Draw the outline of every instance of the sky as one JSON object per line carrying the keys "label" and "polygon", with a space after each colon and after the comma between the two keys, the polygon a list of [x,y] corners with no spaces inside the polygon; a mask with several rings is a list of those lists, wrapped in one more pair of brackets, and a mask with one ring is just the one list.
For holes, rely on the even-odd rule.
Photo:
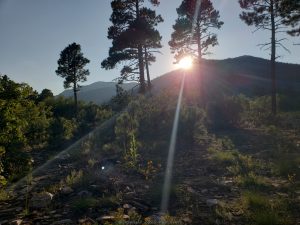
{"label": "sky", "polygon": [[[101,68],[101,61],[107,57],[111,41],[107,39],[107,29],[111,24],[109,20],[111,13],[110,0],[0,0],[0,74],[5,74],[17,82],[26,82],[39,92],[46,87],[57,94],[63,91],[63,79],[56,75],[57,63],[61,51],[70,44],[74,42],[81,44],[83,55],[91,61],[87,66],[90,72],[88,79],[83,86],[98,81],[111,81],[119,75],[120,66],[113,70],[105,70]],[[269,41],[270,35],[268,31],[260,31],[253,33],[256,28],[245,25],[239,18],[240,8],[237,0],[213,0],[215,8],[220,11],[221,19],[224,23],[223,27],[215,32],[218,34],[219,45],[209,50],[214,53],[206,58],[217,59],[231,58],[246,55],[250,55],[269,59],[269,52],[261,50],[257,45]],[[164,17],[164,22],[157,27],[161,33],[163,46],[161,50],[162,54],[157,55],[157,61],[151,66],[150,71],[152,78],[156,77],[175,69],[173,56],[170,51],[168,44],[172,31],[172,26],[177,18],[176,9],[180,4],[182,0],[162,0],[156,11]],[[279,61],[293,63],[300,63],[300,47],[292,44],[299,42],[299,38],[286,37],[290,40],[285,41],[285,45],[290,49],[291,54],[281,49],[277,52],[280,56]]]}

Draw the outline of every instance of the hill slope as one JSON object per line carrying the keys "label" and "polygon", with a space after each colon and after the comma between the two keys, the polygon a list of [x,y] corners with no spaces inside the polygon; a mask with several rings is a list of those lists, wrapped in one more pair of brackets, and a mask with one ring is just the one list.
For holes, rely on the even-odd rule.
{"label": "hill slope", "polygon": [[[249,56],[242,56],[235,58],[231,58],[223,60],[204,60],[200,66],[200,72],[187,71],[189,77],[186,81],[193,85],[204,83],[205,88],[212,91],[218,90],[236,94],[242,93],[248,95],[262,95],[270,93],[271,82],[270,79],[270,61],[265,59]],[[300,91],[300,65],[296,64],[281,63],[276,63],[278,92],[289,93]],[[171,87],[174,87],[179,81],[182,73],[180,70],[176,70],[159,77],[153,80],[154,91],[157,91]]]}
{"label": "hill slope", "polygon": [[[82,101],[93,102],[97,104],[100,104],[109,101],[116,93],[116,86],[115,88],[116,83],[114,82],[108,82],[98,81],[100,82],[96,82],[89,85],[83,86],[81,87],[79,92],[78,93],[78,99]],[[137,85],[137,84],[133,82],[131,83],[125,83],[121,86],[126,90],[130,90]],[[59,96],[69,97],[73,97],[73,91],[71,90],[66,90],[59,94]]]}

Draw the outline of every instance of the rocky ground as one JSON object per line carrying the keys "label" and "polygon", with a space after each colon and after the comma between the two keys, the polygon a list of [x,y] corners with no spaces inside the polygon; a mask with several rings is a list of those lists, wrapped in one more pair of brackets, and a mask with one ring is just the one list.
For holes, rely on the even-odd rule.
{"label": "rocky ground", "polygon": [[[134,209],[143,216],[159,216],[159,211],[163,179],[163,171],[158,171],[155,179],[145,180],[140,174],[126,172],[119,158],[113,155],[101,154],[101,140],[107,127],[111,125],[111,120],[92,133],[83,138],[36,170],[31,174],[10,188],[12,196],[9,200],[0,203],[0,224],[102,224],[107,221],[111,221],[113,217],[110,212],[120,208],[124,209],[124,219],[128,210]],[[174,165],[173,184],[171,189],[170,214],[178,216],[180,224],[250,224],[247,210],[242,205],[242,193],[248,188],[240,186],[236,180],[236,176],[227,170],[228,164],[212,159],[212,154],[205,149],[195,147],[187,150],[182,147],[177,150]],[[272,140],[264,137],[262,133],[256,130],[237,130],[218,134],[220,137],[225,134],[232,139],[236,149],[241,153],[250,155],[259,159],[273,147]],[[277,198],[289,198],[288,189],[289,183],[288,179],[273,176],[271,172],[267,169],[262,171],[259,175],[264,178],[265,185],[269,187],[266,193]],[[288,218],[295,224],[300,224],[299,210],[300,192],[295,185],[294,195],[295,201],[288,203],[289,211],[293,213]]]}

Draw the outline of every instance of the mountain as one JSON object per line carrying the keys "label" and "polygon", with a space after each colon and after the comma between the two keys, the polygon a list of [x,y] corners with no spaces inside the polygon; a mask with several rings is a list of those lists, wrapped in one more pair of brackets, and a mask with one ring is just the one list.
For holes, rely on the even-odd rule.
{"label": "mountain", "polygon": [[[100,104],[109,101],[112,97],[116,95],[116,83],[114,82],[108,82],[98,81],[100,82],[96,82],[89,85],[83,86],[81,87],[79,92],[78,93],[78,99],[82,101],[93,102],[97,104]],[[122,85],[123,89],[129,91],[135,87],[138,84],[133,82],[131,83],[125,83]],[[58,96],[71,97],[73,96],[73,91],[69,89],[68,89],[59,94]]]}
{"label": "mountain", "polygon": [[[258,95],[265,95],[271,93],[270,66],[270,61],[265,59],[251,56],[242,56],[235,58],[230,58],[222,60],[203,60],[200,65],[200,70],[195,70],[187,71],[186,86],[190,89],[196,90],[201,88],[206,90],[208,94],[212,96],[223,91],[230,94],[244,94],[249,96]],[[277,75],[277,84],[279,93],[292,94],[300,92],[300,65],[278,62],[276,63]],[[99,81],[82,87],[78,94],[79,100],[90,101],[100,104],[109,101],[116,93],[115,82],[105,82]],[[156,93],[165,90],[173,90],[178,88],[182,77],[183,70],[174,70],[152,80],[153,89],[151,93]],[[122,87],[126,90],[137,90],[137,83],[124,83]],[[67,97],[73,96],[72,90],[66,90],[59,95]]]}
{"label": "mountain", "polygon": [[[243,56],[235,58],[230,58],[222,60],[203,60],[200,65],[200,69],[196,71],[197,70],[186,71],[186,85],[190,87],[204,88],[205,89],[212,94],[214,92],[224,92],[233,94],[260,95],[269,94],[271,89],[270,68],[270,61],[265,59],[251,56]],[[291,93],[300,92],[300,65],[277,62],[276,64],[278,92],[287,94]],[[154,92],[173,87],[178,86],[184,71],[176,70],[157,78],[152,81],[154,88]]]}

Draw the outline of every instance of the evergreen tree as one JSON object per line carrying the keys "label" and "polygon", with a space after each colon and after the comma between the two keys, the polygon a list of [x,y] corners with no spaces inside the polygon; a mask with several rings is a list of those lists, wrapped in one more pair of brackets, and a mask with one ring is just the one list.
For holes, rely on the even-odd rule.
{"label": "evergreen tree", "polygon": [[299,25],[300,19],[300,1],[298,0],[283,0],[280,8],[281,12],[281,15],[284,19],[283,23],[286,25],[291,26],[293,30],[289,30],[288,33],[289,34],[292,36],[300,36],[300,23]]}
{"label": "evergreen tree", "polygon": [[74,94],[75,110],[76,115],[77,113],[77,91],[78,93],[80,87],[78,83],[87,80],[87,76],[89,75],[89,71],[83,68],[87,65],[86,64],[90,62],[87,58],[84,57],[82,51],[81,53],[81,48],[80,44],[72,43],[63,50],[60,55],[60,59],[58,61],[58,68],[55,73],[65,79],[64,82],[64,88],[68,88],[72,86]]}
{"label": "evergreen tree", "polygon": [[[110,49],[108,58],[102,61],[101,66],[106,69],[111,69],[115,68],[117,64],[127,62],[121,70],[121,74],[118,81],[121,83],[125,80],[134,80],[138,79],[142,93],[145,92],[146,87],[144,71],[145,67],[145,63],[148,65],[149,60],[145,62],[144,52],[144,48],[150,49],[161,47],[160,42],[161,38],[158,31],[155,28],[156,24],[163,21],[160,15],[157,16],[154,10],[144,7],[143,8],[144,0],[114,0],[111,4],[113,12],[110,19],[113,25],[108,29],[108,38],[112,40],[112,46]],[[160,2],[152,0],[150,2],[153,6],[157,6]],[[156,60],[153,56],[151,59]]]}
{"label": "evergreen tree", "polygon": [[208,54],[207,50],[210,46],[214,46],[218,44],[217,35],[211,32],[211,28],[220,29],[223,24],[223,22],[219,20],[220,16],[218,11],[214,9],[213,5],[211,0],[183,0],[181,4],[177,9],[178,17],[173,27],[174,31],[171,36],[171,41],[169,41],[169,44],[173,53],[175,53],[175,59],[178,61],[183,55],[188,54],[195,55],[198,59],[199,62],[204,54]]}
{"label": "evergreen tree", "polygon": [[278,46],[280,46],[286,49],[282,44],[280,39],[277,38],[277,33],[282,32],[282,28],[285,27],[284,22],[280,14],[280,6],[283,0],[239,0],[240,7],[244,10],[240,15],[241,20],[242,20],[248,25],[255,26],[259,30],[265,30],[270,31],[271,35],[271,41],[267,43],[260,44],[261,48],[266,48],[271,50],[271,64],[270,62],[271,70],[271,77],[272,83],[271,87],[272,103],[272,112],[274,116],[277,112],[277,104],[276,95],[277,91],[276,82],[276,67],[275,69],[276,61],[276,50]]}

